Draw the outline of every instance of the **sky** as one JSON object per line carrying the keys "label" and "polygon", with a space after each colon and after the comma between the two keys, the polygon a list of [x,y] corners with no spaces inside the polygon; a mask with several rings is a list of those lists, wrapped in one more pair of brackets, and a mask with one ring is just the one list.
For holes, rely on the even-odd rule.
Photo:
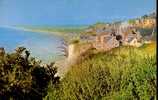
{"label": "sky", "polygon": [[108,22],[120,20],[123,20],[131,18],[135,18],[151,12],[155,10],[156,8],[156,0],[0,0],[0,26],[7,25],[82,25],[93,24],[97,22]]}

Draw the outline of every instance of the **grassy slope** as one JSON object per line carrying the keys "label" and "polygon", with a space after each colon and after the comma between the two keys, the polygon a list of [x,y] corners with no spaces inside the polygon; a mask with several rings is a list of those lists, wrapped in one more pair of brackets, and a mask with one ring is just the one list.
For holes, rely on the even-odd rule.
{"label": "grassy slope", "polygon": [[105,53],[100,53],[93,55],[92,55],[81,63],[72,67],[72,68],[61,82],[61,83],[58,88],[50,88],[48,96],[46,98],[53,100],[59,99],[64,100],[78,100],[76,99],[85,100],[111,100],[140,99],[145,99],[149,100],[149,98],[156,97],[156,44],[152,43],[139,48],[127,47],[116,48],[109,52]]}

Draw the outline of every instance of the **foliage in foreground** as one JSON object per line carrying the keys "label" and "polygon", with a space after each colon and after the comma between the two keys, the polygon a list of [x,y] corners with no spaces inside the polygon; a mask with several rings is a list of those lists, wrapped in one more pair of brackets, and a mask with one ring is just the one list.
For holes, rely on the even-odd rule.
{"label": "foliage in foreground", "polygon": [[123,47],[121,48],[117,48],[107,53],[101,53],[89,56],[89,58],[78,65],[73,66],[69,72],[67,74],[62,80],[58,87],[51,87],[48,94],[45,99],[48,100],[138,100],[143,99],[147,100],[152,99],[156,99],[156,56],[157,55],[153,54],[149,56],[146,51],[146,47],[138,48],[127,47]]}
{"label": "foliage in foreground", "polygon": [[9,99],[18,100],[42,100],[42,99],[47,93],[47,92],[48,85],[51,79],[53,82],[54,83],[58,81],[58,77],[54,77],[54,76],[56,72],[56,68],[52,67],[53,65],[54,64],[47,65],[46,64],[47,68],[41,65],[41,62],[36,60],[35,58],[31,58],[29,57],[30,55],[29,51],[22,47],[20,47],[16,49],[16,52],[12,53],[5,53],[5,50],[2,48],[0,48],[0,100],[11,100]]}

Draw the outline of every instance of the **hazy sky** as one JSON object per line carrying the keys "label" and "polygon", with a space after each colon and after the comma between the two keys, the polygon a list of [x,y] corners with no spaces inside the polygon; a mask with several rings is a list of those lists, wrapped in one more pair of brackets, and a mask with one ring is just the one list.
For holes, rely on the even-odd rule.
{"label": "hazy sky", "polygon": [[115,20],[119,20],[131,18],[143,15],[152,11],[156,9],[156,0],[0,0],[0,25],[69,25],[88,24],[92,24],[99,21],[107,22]]}

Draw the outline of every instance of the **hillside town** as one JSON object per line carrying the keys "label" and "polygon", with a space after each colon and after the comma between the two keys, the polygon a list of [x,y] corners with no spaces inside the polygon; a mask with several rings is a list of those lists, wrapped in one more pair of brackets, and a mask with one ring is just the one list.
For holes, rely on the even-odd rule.
{"label": "hillside town", "polygon": [[[58,71],[57,75],[61,76],[66,73],[69,69],[67,66],[71,66],[75,64],[81,59],[83,55],[88,55],[89,51],[93,49],[97,51],[98,52],[106,52],[118,47],[123,46],[130,46],[138,48],[145,44],[149,44],[155,39],[156,25],[156,17],[155,13],[153,13],[145,17],[142,18],[132,19],[132,23],[131,24],[131,20],[120,22],[104,24],[105,23],[101,23],[91,26],[85,30],[84,30],[80,36],[80,40],[77,42],[72,43],[68,44],[65,51],[66,55],[67,55],[65,60],[56,62],[56,66],[58,66]],[[146,29],[148,29],[148,31],[143,31]]]}

